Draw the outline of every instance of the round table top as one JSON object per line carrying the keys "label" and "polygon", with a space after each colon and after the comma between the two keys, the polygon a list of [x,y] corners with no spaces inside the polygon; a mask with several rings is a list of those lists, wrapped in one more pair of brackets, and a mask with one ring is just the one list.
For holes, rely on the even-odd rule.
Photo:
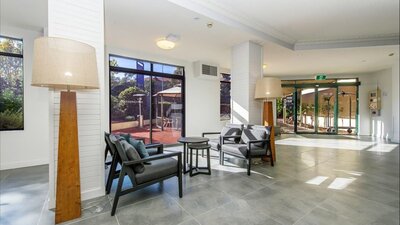
{"label": "round table top", "polygon": [[197,143],[208,142],[209,140],[208,138],[200,137],[182,137],[178,139],[178,142],[183,143]]}

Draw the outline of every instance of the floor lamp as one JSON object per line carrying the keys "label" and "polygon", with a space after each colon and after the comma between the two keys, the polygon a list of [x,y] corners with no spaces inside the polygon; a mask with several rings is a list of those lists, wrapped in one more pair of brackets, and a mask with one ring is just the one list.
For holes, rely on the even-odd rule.
{"label": "floor lamp", "polygon": [[[268,101],[282,96],[281,80],[277,78],[269,77],[264,77],[258,80],[257,80],[255,92],[255,99],[260,99],[264,100],[263,103],[263,126],[271,126],[271,150],[274,162],[276,160],[275,145],[275,137],[274,133],[275,133],[274,125],[273,106],[272,101]],[[268,161],[268,158],[263,159]]]}
{"label": "floor lamp", "polygon": [[81,213],[81,200],[79,159],[78,128],[76,97],[76,93],[70,90],[85,89],[99,89],[98,76],[95,50],[92,46],[79,42],[67,39],[48,37],[41,37],[34,41],[33,69],[32,80],[32,86],[52,88],[61,91],[59,127],[58,152],[57,170],[55,223],[59,223],[80,217]]}

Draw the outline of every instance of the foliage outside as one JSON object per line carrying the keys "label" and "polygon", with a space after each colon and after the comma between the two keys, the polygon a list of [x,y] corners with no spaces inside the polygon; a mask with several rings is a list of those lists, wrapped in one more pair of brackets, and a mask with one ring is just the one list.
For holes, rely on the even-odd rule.
{"label": "foliage outside", "polygon": [[24,129],[23,116],[23,59],[16,57],[2,55],[1,53],[9,53],[22,54],[22,41],[1,37],[0,38],[0,130]]}

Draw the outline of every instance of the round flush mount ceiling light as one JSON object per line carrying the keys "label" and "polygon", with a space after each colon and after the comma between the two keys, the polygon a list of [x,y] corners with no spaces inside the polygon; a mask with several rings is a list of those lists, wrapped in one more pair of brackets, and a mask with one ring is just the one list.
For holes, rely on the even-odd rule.
{"label": "round flush mount ceiling light", "polygon": [[179,36],[175,34],[168,34],[166,37],[159,39],[156,43],[158,47],[165,50],[169,50],[174,48],[176,44],[177,41],[179,41]]}
{"label": "round flush mount ceiling light", "polygon": [[158,40],[156,44],[157,44],[158,47],[165,50],[169,50],[174,48],[175,47],[175,43],[164,38],[165,39]]}

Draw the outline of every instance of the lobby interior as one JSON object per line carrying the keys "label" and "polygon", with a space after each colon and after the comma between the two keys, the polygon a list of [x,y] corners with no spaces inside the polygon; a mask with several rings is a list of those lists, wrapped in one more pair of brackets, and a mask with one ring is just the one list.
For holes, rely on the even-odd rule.
{"label": "lobby interior", "polygon": [[[62,160],[58,154],[62,138],[62,88],[54,85],[37,85],[38,51],[36,40],[50,37],[80,42],[93,48],[94,65],[81,63],[83,68],[95,65],[96,89],[70,89],[76,94],[78,151],[79,217],[62,221],[57,224],[86,225],[127,225],[140,224],[197,225],[232,224],[320,225],[324,224],[373,225],[399,225],[399,114],[400,110],[399,79],[399,1],[389,0],[320,1],[312,0],[287,1],[177,0],[34,0],[0,0],[0,225],[56,224],[60,203],[57,207],[58,173]],[[107,185],[115,159],[118,170],[124,168],[120,153],[112,152],[105,136],[105,131],[118,139],[112,142],[119,151],[120,137],[125,134],[148,145],[161,144],[164,154],[177,154],[186,150],[182,137],[208,138],[219,141],[218,146],[197,158],[200,165],[210,165],[211,173],[192,176],[188,173],[180,173],[180,162],[177,175],[119,196],[120,176],[116,175],[108,192]],[[254,126],[272,127],[265,134],[270,144],[266,147],[266,158],[237,157],[233,154],[223,154],[224,142],[223,133],[232,126],[241,125],[241,136],[230,136],[234,144],[251,148],[243,135]],[[141,183],[127,173],[121,184],[123,191]],[[262,82],[279,82],[261,96],[257,98],[258,84]],[[149,171],[156,163],[143,165]],[[176,162],[182,154],[178,154],[170,158]],[[117,196],[116,213],[112,212]],[[182,182],[182,198],[180,191],[180,178]]]}

